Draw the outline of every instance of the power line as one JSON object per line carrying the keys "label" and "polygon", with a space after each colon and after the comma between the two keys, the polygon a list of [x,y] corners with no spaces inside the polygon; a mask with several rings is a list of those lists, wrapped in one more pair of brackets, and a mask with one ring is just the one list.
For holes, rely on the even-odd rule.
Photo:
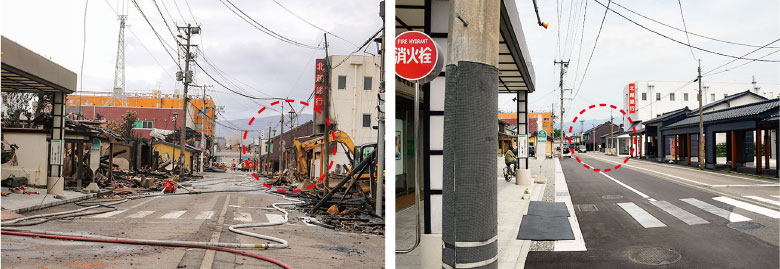
{"label": "power line", "polygon": [[594,55],[596,46],[600,36],[607,13],[609,9],[609,3],[611,3],[611,0],[610,0],[606,6],[607,10],[605,10],[595,41],[585,69],[583,75],[572,99],[576,98],[581,88],[588,71],[593,55]]}
{"label": "power line", "polygon": [[[138,37],[130,27],[126,27],[147,52],[164,72],[170,76],[168,77],[173,77],[163,66],[150,50],[148,48],[144,43],[143,40]],[[108,1],[109,0],[105,0],[105,2],[118,17],[120,15],[119,14],[114,8]]]}
{"label": "power line", "polygon": [[238,92],[226,86],[219,81],[217,80],[210,74],[196,61],[193,62],[210,78],[219,85],[231,92],[235,93],[236,94],[250,99],[259,100],[280,100],[283,98],[268,98],[252,96],[247,95],[243,93]]}
{"label": "power line", "polygon": [[577,64],[574,79],[574,83],[571,85],[577,85],[579,71],[581,56],[581,51],[583,43],[585,31],[585,25],[587,13],[588,0],[585,0],[585,5],[583,13],[582,29],[580,35],[581,38],[579,47],[578,48]]}
{"label": "power line", "polygon": [[181,44],[180,45],[177,39],[176,41],[176,36],[171,29],[171,28],[161,10],[158,5],[156,0],[152,0],[152,1],[156,8],[163,21],[166,26],[166,28],[169,32],[176,43],[180,46]]}
{"label": "power line", "polygon": [[[755,62],[756,61],[749,61],[727,69],[722,70],[718,72],[706,75],[703,76],[711,76],[726,72],[732,71],[735,69],[748,64]],[[761,59],[769,56],[776,53],[780,52],[780,50],[776,50],[772,52],[762,56],[757,59]]]}
{"label": "power line", "polygon": [[194,13],[192,11],[188,2],[188,0],[185,0],[185,3],[187,7],[191,17],[192,17],[194,22],[197,24],[199,24],[195,18]]}
{"label": "power line", "polygon": [[[656,23],[678,31],[684,32],[688,34],[711,40],[725,43],[735,45],[745,46],[752,47],[759,47],[761,46],[741,43],[724,40],[714,38],[698,34],[681,29],[664,23],[646,16],[627,8],[627,7],[623,6],[616,2],[612,2],[623,9],[643,18],[647,19]],[[770,48],[780,48],[780,47],[767,47]]]}
{"label": "power line", "polygon": [[687,26],[685,20],[683,12],[683,9],[681,5],[681,0],[678,0],[679,10],[680,8],[680,13],[683,24],[685,31],[687,41],[689,48],[689,49],[694,60],[695,62],[697,59],[691,47],[690,48],[691,45],[689,35],[687,30]]}
{"label": "power line", "polygon": [[[229,0],[220,0],[223,4],[235,14],[243,20],[255,28],[268,35],[279,40],[289,44],[305,48],[312,49],[321,49],[318,47],[309,45],[293,40],[275,32],[266,27],[258,22],[247,14],[242,10],[235,5]],[[241,14],[237,13],[236,11],[240,12]],[[230,6],[227,6],[229,2]]]}
{"label": "power line", "polygon": [[314,27],[330,35],[349,43],[356,47],[357,47],[357,45],[348,40],[343,38],[324,29],[310,22],[296,14],[280,3],[276,0],[273,0],[273,2],[297,18],[313,27]]}
{"label": "power line", "polygon": [[168,52],[168,47],[170,47],[162,38],[148,19],[136,1],[137,0],[131,0],[139,12],[150,27],[158,39],[159,41],[163,46],[163,48],[176,65],[179,70],[181,70],[175,57],[174,58],[169,50]]}
{"label": "power line", "polygon": [[186,23],[186,19],[184,19],[184,17],[181,11],[181,10],[178,5],[176,0],[173,1],[177,10],[178,14],[179,14],[182,21]]}
{"label": "power line", "polygon": [[[696,46],[689,45],[681,41],[672,38],[649,28],[630,19],[623,15],[608,7],[609,4],[606,6],[597,0],[593,0],[597,3],[607,8],[607,10],[611,11],[621,17],[648,31],[674,42],[702,51],[709,53],[731,58],[740,59],[751,60],[755,60],[752,58],[745,58],[731,55],[723,53],[701,48]],[[755,59],[756,61],[769,62],[780,62],[775,60],[769,60]]]}
{"label": "power line", "polygon": [[[740,59],[747,59],[742,57],[744,57],[753,53],[770,45],[779,41],[780,41],[780,39],[777,39],[773,41],[764,45],[764,46],[757,48],[751,51],[736,59],[734,59],[728,62],[710,70],[704,73],[706,75],[716,70],[733,62]],[[750,59],[751,61],[749,62],[759,61],[759,59]]]}
{"label": "power line", "polygon": [[374,40],[374,38],[378,35],[384,30],[384,26],[382,26],[376,33],[372,35],[357,49],[351,53],[346,57],[339,63],[331,68],[335,69],[345,62],[348,59],[363,48],[364,47],[371,43],[370,42]]}

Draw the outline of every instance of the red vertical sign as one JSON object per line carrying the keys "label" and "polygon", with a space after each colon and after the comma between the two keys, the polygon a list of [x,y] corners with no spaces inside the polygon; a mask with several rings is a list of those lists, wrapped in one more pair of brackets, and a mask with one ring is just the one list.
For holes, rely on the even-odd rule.
{"label": "red vertical sign", "polygon": [[315,96],[314,101],[314,108],[317,110],[322,111],[327,95],[326,87],[328,82],[326,59],[317,59],[315,69],[315,85],[314,92]]}
{"label": "red vertical sign", "polygon": [[629,113],[636,113],[636,95],[635,84],[630,82],[629,86],[628,101],[629,106],[628,107]]}

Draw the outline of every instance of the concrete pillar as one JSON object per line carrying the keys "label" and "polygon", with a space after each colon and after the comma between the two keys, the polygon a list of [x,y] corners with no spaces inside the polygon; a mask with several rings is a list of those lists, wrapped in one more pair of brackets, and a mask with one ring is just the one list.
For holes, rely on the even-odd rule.
{"label": "concrete pillar", "polygon": [[755,136],[756,142],[756,154],[755,158],[756,174],[761,175],[762,173],[762,162],[761,158],[762,156],[762,152],[761,129],[757,127]]}
{"label": "concrete pillar", "polygon": [[65,121],[64,115],[65,107],[65,98],[66,94],[61,92],[57,92],[53,94],[52,105],[52,117],[51,138],[49,152],[48,174],[47,183],[47,193],[54,195],[62,194],[64,191],[64,180],[63,175],[64,153]]}
{"label": "concrete pillar", "polygon": [[716,148],[715,132],[711,131],[706,131],[705,127],[704,147],[706,168],[714,169],[716,166],[716,151],[715,146]]}
{"label": "concrete pillar", "polygon": [[730,147],[730,154],[732,162],[731,163],[731,167],[734,171],[735,170],[737,166],[737,153],[736,140],[737,136],[736,135],[736,131],[731,130],[730,133],[731,140]]}
{"label": "concrete pillar", "polygon": [[[770,164],[771,148],[770,150],[771,144],[771,131],[770,129],[766,129],[764,133],[765,133],[765,137],[764,141],[765,147],[764,146],[765,160],[765,167],[770,170]],[[775,167],[777,168],[775,169],[780,168],[780,167]]]}
{"label": "concrete pillar", "polygon": [[497,181],[496,134],[497,126],[496,113],[498,93],[498,75],[500,0],[451,0],[449,12],[448,57],[446,72],[444,131],[444,150],[443,203],[442,234],[442,266],[453,268],[470,267],[497,268]]}

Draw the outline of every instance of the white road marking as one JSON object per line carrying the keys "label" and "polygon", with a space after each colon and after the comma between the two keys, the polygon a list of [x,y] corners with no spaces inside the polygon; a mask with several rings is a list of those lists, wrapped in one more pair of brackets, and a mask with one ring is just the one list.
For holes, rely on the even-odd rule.
{"label": "white road marking", "polygon": [[685,198],[680,200],[698,208],[728,220],[731,222],[737,222],[750,221],[751,219],[742,215],[735,213],[729,211],[715,206],[699,200],[694,198]]}
{"label": "white road marking", "polygon": [[668,177],[674,178],[689,182],[700,185],[711,187],[712,185],[681,177],[655,171],[648,169],[631,165],[626,164],[621,162],[617,162],[592,156],[588,156],[600,160],[608,162],[621,164],[622,167],[628,167],[638,169],[657,174],[662,175]]}
{"label": "white road marking", "polygon": [[140,211],[136,213],[127,217],[128,218],[143,218],[155,212],[156,211]]}
{"label": "white road marking", "polygon": [[250,222],[252,221],[252,217],[250,213],[242,213],[236,212],[234,215],[234,220],[237,221],[246,222]]}
{"label": "white road marking", "polygon": [[770,195],[777,198],[780,198],[780,195]]}
{"label": "white road marking", "polygon": [[666,225],[643,209],[631,202],[626,203],[618,203],[617,205],[622,208],[641,225],[645,228],[666,227]]}
{"label": "white road marking", "polygon": [[768,203],[780,206],[780,201],[778,201],[761,197],[757,196],[742,196],[744,197],[752,199],[759,201]]}
{"label": "white road marking", "polygon": [[128,210],[114,210],[116,211],[112,211],[96,215],[91,216],[90,218],[108,218],[125,212]]}
{"label": "white road marking", "polygon": [[136,208],[151,201],[156,199],[162,196],[156,196],[149,199],[146,199],[146,200],[131,207],[129,208],[131,209]]}
{"label": "white road marking", "polygon": [[713,197],[714,200],[718,201],[737,207],[753,212],[767,216],[773,218],[780,219],[780,212],[778,211],[755,205],[749,203],[736,200],[731,198],[725,197]]}
{"label": "white road marking", "polygon": [[276,214],[265,214],[266,217],[270,223],[280,223],[284,221],[284,217],[282,215]]}
{"label": "white road marking", "polygon": [[[564,174],[558,159],[555,159],[555,194],[556,192],[555,201],[558,202],[564,202],[569,212],[568,220],[575,238],[575,240],[558,240],[554,241],[554,251],[586,251],[587,249],[585,243],[577,217],[575,213]],[[566,193],[566,195],[556,195],[560,193]]]}
{"label": "white road marking", "polygon": [[651,203],[657,207],[679,219],[689,225],[705,224],[709,222],[697,216],[674,205],[666,201],[651,201]]}
{"label": "white road marking", "polygon": [[776,187],[780,186],[780,184],[731,184],[727,185],[712,185],[709,187]]}
{"label": "white road marking", "polygon": [[[623,183],[610,176],[603,172],[598,172],[601,174],[615,182],[624,187],[639,195],[643,198],[645,199],[649,199],[651,198],[647,195]],[[581,163],[585,164],[587,163],[583,162]]]}
{"label": "white road marking", "polygon": [[168,213],[160,217],[160,218],[165,219],[176,219],[186,213],[186,211],[172,211]]}
{"label": "white road marking", "polygon": [[194,218],[197,219],[211,219],[213,216],[215,212],[213,211],[204,211],[200,213]]}

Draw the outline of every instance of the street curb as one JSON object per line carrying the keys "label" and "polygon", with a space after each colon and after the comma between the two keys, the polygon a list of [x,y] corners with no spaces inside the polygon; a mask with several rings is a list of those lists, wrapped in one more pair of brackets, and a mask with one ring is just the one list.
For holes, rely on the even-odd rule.
{"label": "street curb", "polygon": [[91,198],[96,197],[97,193],[91,193],[91,194],[79,197],[62,200],[46,203],[39,205],[30,206],[12,210],[9,211],[13,212],[18,213],[23,213],[37,210],[56,206],[60,205],[79,201]]}

